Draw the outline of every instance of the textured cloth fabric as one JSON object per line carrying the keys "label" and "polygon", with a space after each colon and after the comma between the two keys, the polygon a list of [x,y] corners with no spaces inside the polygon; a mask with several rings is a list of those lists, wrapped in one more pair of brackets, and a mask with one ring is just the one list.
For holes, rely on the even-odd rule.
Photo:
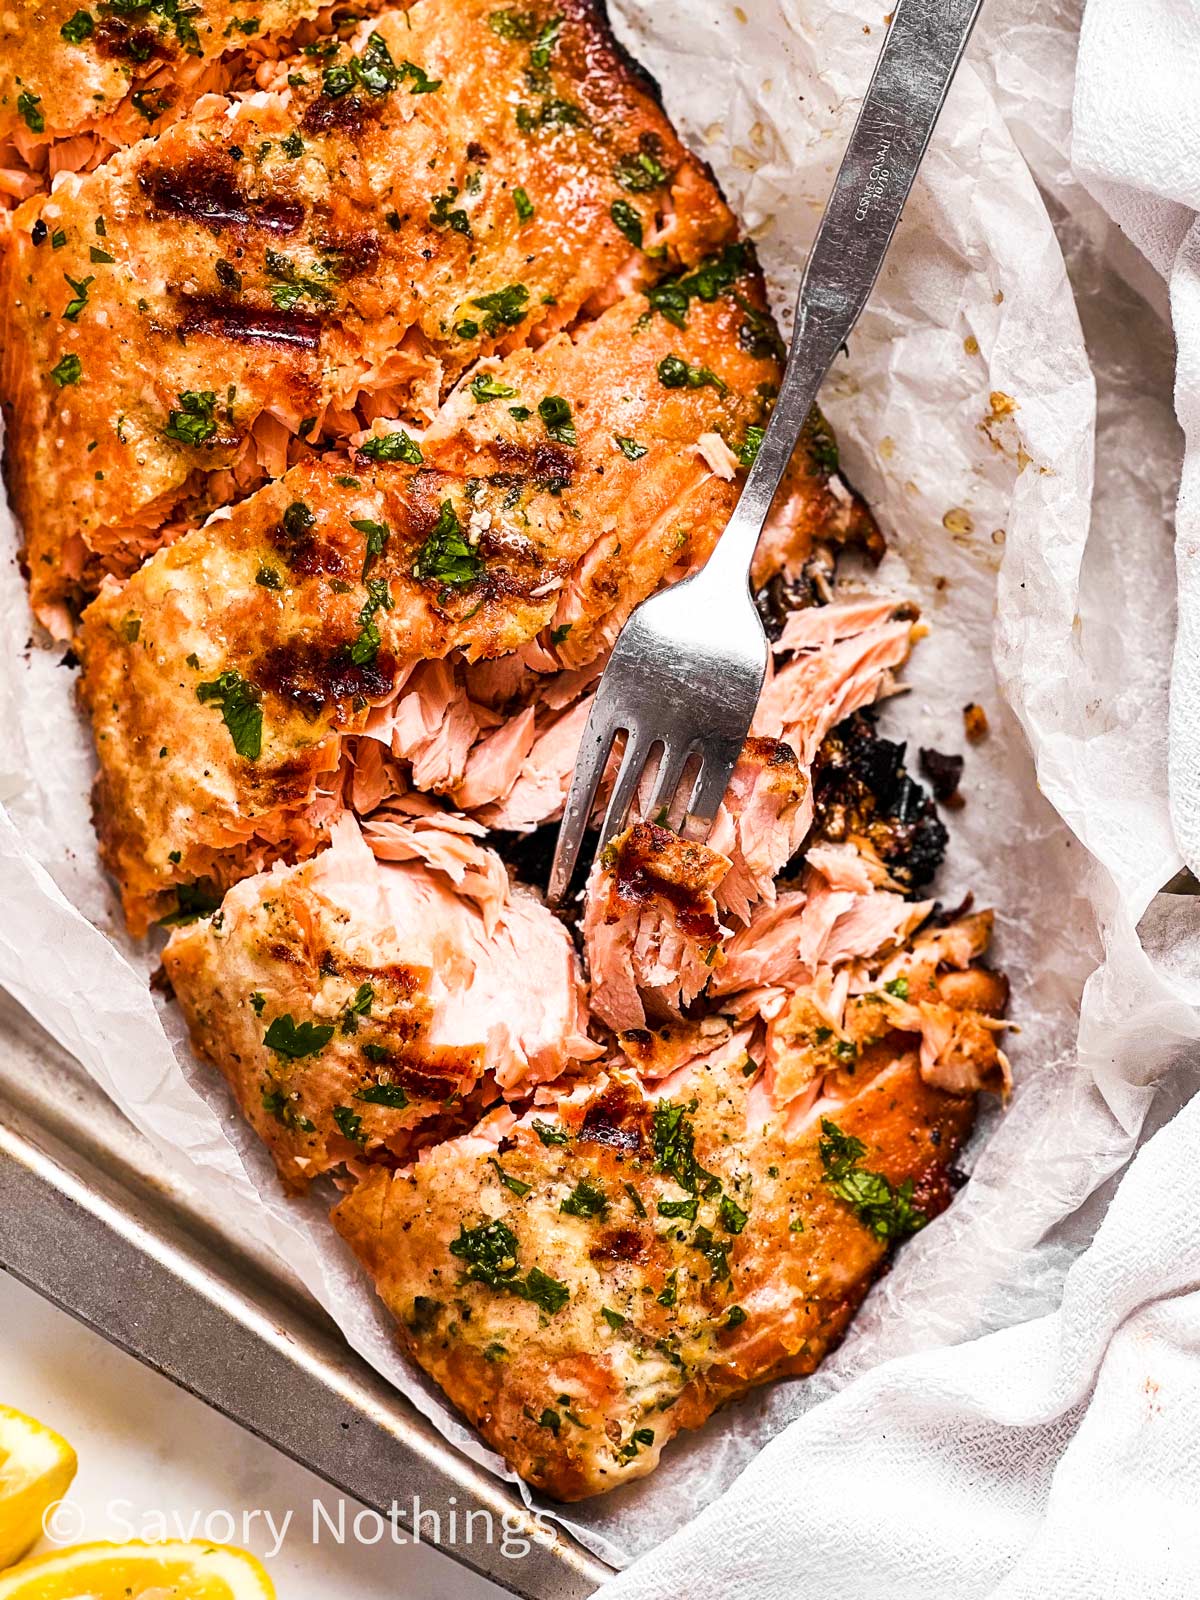
{"label": "textured cloth fabric", "polygon": [[[995,1332],[949,1325],[930,1344],[870,1368],[843,1350],[795,1416],[720,1499],[605,1589],[607,1600],[811,1600],[852,1593],[857,1600],[1195,1600],[1200,1595],[1200,1215],[1189,1196],[1200,1153],[1200,1099],[1189,1100],[1200,1032],[1200,909],[1164,895],[1134,914],[1144,962],[1097,973],[1085,996],[1078,1060],[1062,1064],[1031,1096],[1020,1092],[966,1192],[973,1198],[963,1217],[941,1223],[958,1258],[987,1255],[995,1240]],[[1177,514],[1178,636],[1171,684],[1170,810],[1181,853],[1200,872],[1200,5],[1197,0],[1089,0],[1071,97],[1063,50],[1072,53],[1079,0],[996,0],[980,40],[1011,47],[991,86],[1024,145],[1054,212],[1073,212],[1063,237],[1103,231],[1085,214],[1080,184],[1168,285],[1178,350],[1176,409],[1188,443]],[[903,1299],[939,1272],[933,1231],[900,1257],[894,1292],[886,1281],[875,1294],[903,1314]],[[1015,1240],[1005,1221],[1038,1187],[1047,1231]],[[1121,572],[1120,535],[1100,500],[1092,533],[1112,575]],[[1149,499],[1174,493],[1173,462],[1146,460]],[[1050,92],[1039,108],[1028,84],[1068,88],[1056,129]],[[1110,368],[1111,407],[1124,400]],[[1168,605],[1160,612],[1164,635],[1173,624]],[[1101,467],[1097,485],[1117,499]]]}

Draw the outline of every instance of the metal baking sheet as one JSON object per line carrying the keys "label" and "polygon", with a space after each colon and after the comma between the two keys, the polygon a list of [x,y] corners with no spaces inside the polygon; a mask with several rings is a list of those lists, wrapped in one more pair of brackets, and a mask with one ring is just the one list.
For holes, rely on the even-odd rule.
{"label": "metal baking sheet", "polygon": [[[498,1530],[504,1517],[544,1541],[515,1492],[454,1451],[428,1422],[351,1350],[323,1311],[266,1256],[215,1224],[96,1085],[4,992],[0,990],[0,1266],[130,1353],[384,1516],[414,1501],[439,1512],[439,1527],[448,1528],[451,1502],[462,1527],[471,1509],[488,1510]],[[502,1555],[499,1540],[440,1545],[445,1553],[527,1600],[572,1600],[594,1593],[612,1571],[561,1531],[551,1544],[533,1541],[520,1561]]]}

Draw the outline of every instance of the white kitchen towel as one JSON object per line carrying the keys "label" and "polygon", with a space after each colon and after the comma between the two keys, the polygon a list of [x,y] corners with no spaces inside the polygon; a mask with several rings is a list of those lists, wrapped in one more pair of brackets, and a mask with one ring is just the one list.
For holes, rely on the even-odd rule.
{"label": "white kitchen towel", "polygon": [[1169,284],[1178,355],[1175,408],[1188,441],[1177,513],[1178,627],[1171,687],[1170,770],[1172,819],[1182,854],[1193,871],[1200,875],[1200,7],[1195,0],[1089,0],[1082,32],[1074,111],[1073,163],[1077,174]]}

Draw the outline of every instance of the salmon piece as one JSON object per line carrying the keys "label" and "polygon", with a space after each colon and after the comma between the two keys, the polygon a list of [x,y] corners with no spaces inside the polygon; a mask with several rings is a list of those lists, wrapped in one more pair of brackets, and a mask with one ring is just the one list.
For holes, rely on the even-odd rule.
{"label": "salmon piece", "polygon": [[[228,102],[210,95],[184,120],[16,210],[3,278],[10,493],[24,529],[34,609],[52,622],[95,590],[103,573],[127,574],[173,525],[188,522],[279,474],[309,443],[346,438],[382,415],[425,426],[458,376],[480,358],[526,345],[572,323],[631,261],[645,281],[686,270],[734,241],[734,223],[710,179],[678,142],[658,106],[621,58],[596,7],[584,0],[518,12],[517,33],[558,20],[541,44],[500,26],[492,0],[421,1],[406,12],[381,13],[327,57],[295,56],[277,89]],[[632,242],[652,229],[663,254],[649,257]],[[525,440],[552,446],[535,414]]]}
{"label": "salmon piece", "polygon": [[252,17],[229,0],[179,5],[172,16],[165,7],[99,5],[80,7],[75,0],[13,0],[0,17],[0,149],[8,147],[7,158],[32,173],[35,188],[45,188],[56,171],[78,170],[185,113],[204,92],[254,87],[256,69],[279,52],[275,36],[294,33],[300,23],[324,13],[325,28],[307,30],[315,37],[329,31],[329,0],[257,0]]}
{"label": "salmon piece", "polygon": [[[914,1048],[881,1063],[797,1128],[774,1116],[751,1125],[753,1036],[742,1029],[726,1045],[679,1069],[655,1094],[618,1069],[593,1085],[521,1116],[496,1145],[469,1136],[425,1151],[407,1171],[369,1170],[334,1210],[335,1225],[362,1262],[396,1320],[399,1340],[483,1435],[528,1482],[559,1500],[578,1500],[646,1475],[676,1432],[701,1425],[723,1402],[779,1375],[810,1373],[839,1339],[895,1242],[945,1208],[952,1190],[946,1171],[973,1121],[973,1100],[932,1089],[920,1076]],[[878,1204],[856,1206],[847,1198],[868,1172]]]}
{"label": "salmon piece", "polygon": [[751,736],[745,743],[707,843],[730,860],[731,865],[716,894],[721,909],[744,923],[749,921],[756,902],[775,899],[775,877],[799,850],[810,830],[813,814],[811,786],[790,745],[782,741]]}
{"label": "salmon piece", "polygon": [[518,890],[508,894],[490,932],[480,908],[454,889],[453,874],[415,863],[380,865],[351,821],[340,823],[329,848],[309,862],[244,880],[226,895],[218,915],[175,930],[162,957],[198,1053],[224,1073],[246,1118],[268,1146],[285,1186],[298,1191],[316,1176],[355,1161],[401,1159],[417,1139],[451,1132],[478,1113],[485,1080],[508,1090],[560,1074],[570,1064],[599,1053],[586,1036],[587,1015],[575,952],[565,931],[538,900]]}
{"label": "salmon piece", "polygon": [[646,1027],[648,1006],[658,1020],[667,1020],[703,990],[723,960],[722,944],[726,931],[720,924],[715,891],[729,870],[729,860],[703,844],[692,843],[653,823],[637,823],[605,848],[592,870],[587,887],[583,929],[594,1011],[616,1032]]}
{"label": "salmon piece", "polygon": [[[451,651],[470,662],[516,650],[557,625],[561,591],[607,527],[634,544],[660,477],[670,494],[679,475],[716,485],[694,539],[707,549],[737,492],[696,465],[693,440],[719,416],[732,431],[761,413],[756,382],[772,368],[738,350],[739,302],[726,294],[692,307],[683,330],[659,316],[636,337],[630,328],[648,309],[644,296],[612,308],[588,333],[590,395],[568,379],[573,342],[559,334],[538,352],[518,352],[487,373],[491,388],[510,388],[529,402],[530,417],[517,420],[501,400],[473,401],[461,419],[468,443],[451,431],[430,442],[428,462],[375,462],[362,455],[309,457],[274,483],[153,555],[123,586],[110,578],[80,624],[81,698],[92,716],[101,766],[95,806],[104,859],[121,886],[126,916],[135,933],[174,908],[177,888],[206,878],[219,889],[280,857],[298,858],[318,847],[341,802],[321,799],[320,786],[335,790],[344,739],[369,731],[406,768],[393,785],[447,793],[460,809],[471,798],[467,762],[482,732],[500,727],[503,715],[469,700]],[[631,381],[629,361],[652,391],[639,404],[635,423],[647,458],[633,458],[613,443],[609,400]],[[657,364],[673,350],[692,367],[720,367],[730,376],[727,388],[669,389],[657,377]],[[551,439],[538,410],[552,381],[573,420]],[[231,693],[260,732],[240,747],[221,718]],[[502,800],[492,787],[475,793],[483,812]],[[568,743],[559,735],[555,806]],[[603,341],[611,347],[604,374],[593,363]],[[617,606],[643,598],[637,578]]]}

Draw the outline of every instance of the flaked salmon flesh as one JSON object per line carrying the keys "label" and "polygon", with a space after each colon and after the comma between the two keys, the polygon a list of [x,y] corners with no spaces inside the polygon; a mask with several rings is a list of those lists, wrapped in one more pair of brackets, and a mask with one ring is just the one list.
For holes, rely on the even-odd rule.
{"label": "flaked salmon flesh", "polygon": [[732,512],[778,394],[783,350],[754,255],[708,171],[679,141],[651,84],[615,45],[599,0],[418,0],[410,5],[208,0],[16,0],[0,21],[0,391],[7,426],[6,475],[37,620],[74,651],[97,756],[93,817],[130,932],[167,931],[162,965],[198,1055],[224,1079],[291,1196],[341,1194],[331,1218],[394,1316],[399,1343],[528,1483],[571,1501],[644,1477],[673,1438],[758,1383],[813,1371],[842,1335],[891,1251],[948,1205],[980,1090],[1007,1096],[1006,979],[986,964],[993,914],[924,897],[946,841],[934,806],[875,723],[923,629],[915,608],[869,578],[883,536],[841,473],[834,432],[814,410],[772,512],[751,576],[773,652],[755,721],[707,841],[680,833],[681,808],[633,820],[599,855],[582,895],[556,915],[542,899],[550,848],[599,678],[620,628],[641,599],[702,567]]}

